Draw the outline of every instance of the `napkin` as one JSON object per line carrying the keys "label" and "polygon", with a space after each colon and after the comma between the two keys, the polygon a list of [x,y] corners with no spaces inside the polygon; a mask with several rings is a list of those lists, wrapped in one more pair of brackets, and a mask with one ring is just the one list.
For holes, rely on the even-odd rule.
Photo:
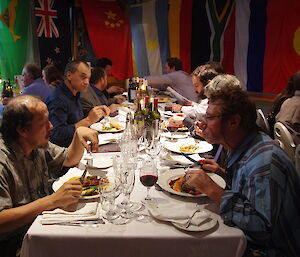
{"label": "napkin", "polygon": [[56,209],[52,211],[46,211],[42,212],[42,216],[41,223],[44,224],[53,224],[57,223],[70,221],[85,220],[90,220],[99,219],[98,208],[99,203],[97,202],[83,203],[85,202],[79,202],[75,211],[66,211],[59,208]]}
{"label": "napkin", "polygon": [[192,225],[198,226],[209,220],[210,215],[207,210],[200,209],[199,205],[192,203],[178,203],[173,202],[171,203],[167,203],[161,204],[151,203],[147,204],[148,210],[152,216],[160,220],[172,222],[177,223],[181,225],[187,225],[192,216],[190,223]]}

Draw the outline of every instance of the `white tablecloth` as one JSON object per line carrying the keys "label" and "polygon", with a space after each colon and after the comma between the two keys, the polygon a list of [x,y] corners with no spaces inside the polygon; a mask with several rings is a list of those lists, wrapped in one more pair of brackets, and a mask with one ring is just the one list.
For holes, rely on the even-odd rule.
{"label": "white tablecloth", "polygon": [[[241,230],[224,225],[221,217],[217,214],[213,214],[218,220],[218,225],[210,230],[199,232],[189,232],[180,230],[176,228],[170,223],[153,220],[149,223],[141,222],[134,220],[127,224],[123,225],[115,225],[108,223],[94,227],[84,227],[49,225],[41,225],[40,220],[40,216],[35,220],[25,236],[21,253],[21,257],[60,257],[73,256],[134,257],[152,257],[156,256],[171,257],[177,256],[194,257],[220,256],[221,257],[238,257],[242,255],[246,246],[246,238]],[[191,201],[200,203],[208,209],[216,212],[216,207],[207,197],[195,198],[191,199],[172,195],[166,192],[158,191],[153,187],[150,191],[150,195],[158,201]],[[135,187],[132,193],[131,200],[140,202],[146,195],[146,189],[140,182],[137,175]],[[147,209],[142,212],[147,213]]]}

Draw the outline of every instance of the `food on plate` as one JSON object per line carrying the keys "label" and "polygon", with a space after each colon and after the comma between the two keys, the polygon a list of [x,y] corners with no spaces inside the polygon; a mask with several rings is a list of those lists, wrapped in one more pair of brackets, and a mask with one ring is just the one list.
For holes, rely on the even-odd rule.
{"label": "food on plate", "polygon": [[186,153],[193,153],[199,149],[199,146],[192,144],[185,143],[185,145],[184,143],[181,147],[180,145],[180,151]]}
{"label": "food on plate", "polygon": [[[91,196],[99,194],[99,184],[108,184],[108,179],[106,178],[97,178],[97,176],[89,176],[85,177],[82,183],[83,187],[82,191],[81,196]],[[69,181],[74,180],[78,180],[81,178],[79,177],[73,177],[69,179]]]}
{"label": "food on plate", "polygon": [[169,185],[174,191],[179,192],[190,193],[188,194],[196,195],[201,194],[201,192],[187,185],[185,175],[182,175],[177,178],[170,181],[169,184]]}
{"label": "food on plate", "polygon": [[174,126],[169,126],[169,122],[168,121],[164,121],[163,123],[162,121],[162,128],[167,130],[171,132],[180,131],[180,132],[184,132],[188,131],[188,128],[182,124],[182,125],[178,127]]}
{"label": "food on plate", "polygon": [[109,131],[123,130],[121,129],[125,128],[117,122],[115,121],[110,121],[110,122],[104,125],[103,124],[102,130]]}
{"label": "food on plate", "polygon": [[158,99],[159,102],[163,103],[170,102],[171,101],[170,97],[159,96]]}

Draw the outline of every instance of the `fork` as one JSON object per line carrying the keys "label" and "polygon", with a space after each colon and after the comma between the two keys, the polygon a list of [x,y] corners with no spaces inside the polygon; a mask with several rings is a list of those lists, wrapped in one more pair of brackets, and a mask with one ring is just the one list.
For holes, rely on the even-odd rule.
{"label": "fork", "polygon": [[193,218],[197,212],[201,211],[199,203],[198,205],[197,203],[196,208],[197,208],[194,213],[190,216],[185,226],[185,228],[188,228],[190,225]]}

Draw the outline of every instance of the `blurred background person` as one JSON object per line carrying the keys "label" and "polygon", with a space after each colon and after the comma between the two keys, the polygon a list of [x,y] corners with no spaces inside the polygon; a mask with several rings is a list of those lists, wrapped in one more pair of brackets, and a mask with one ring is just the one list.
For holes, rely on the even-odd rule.
{"label": "blurred background person", "polygon": [[48,64],[50,65],[45,66],[43,70],[42,69],[42,74],[44,82],[51,86],[51,87],[55,88],[61,83],[63,79],[63,75],[61,71],[54,65],[52,64]]}
{"label": "blurred background person", "polygon": [[178,93],[189,100],[194,102],[198,102],[198,97],[197,93],[193,90],[193,86],[191,76],[187,73],[182,70],[182,62],[180,59],[171,57],[167,59],[165,66],[165,74],[161,75],[152,75],[144,77],[148,80],[148,85],[159,90],[164,91],[166,90],[168,86],[174,89]]}
{"label": "blurred background person", "polygon": [[291,134],[295,144],[298,145],[300,142],[300,71],[297,72],[297,73],[293,75],[293,83],[294,95],[286,100],[282,104],[279,112],[276,116],[276,121],[283,123],[287,128]]}
{"label": "blurred background person", "polygon": [[96,106],[99,106],[104,105],[109,107],[111,113],[115,112],[117,111],[119,106],[118,102],[119,100],[121,104],[124,99],[118,98],[109,98],[109,94],[106,92],[107,84],[107,77],[105,71],[101,68],[94,68],[91,73],[90,84],[86,91],[85,91],[80,94],[80,99],[83,109],[85,117],[91,109]]}
{"label": "blurred background person", "polygon": [[113,63],[112,62],[111,60],[105,57],[104,57],[97,60],[96,67],[100,67],[101,68],[106,72],[107,78],[107,87],[106,91],[109,93],[109,97],[114,97],[115,95],[119,95],[125,92],[125,81],[123,80],[119,80],[113,76],[111,72]]}
{"label": "blurred background person", "polygon": [[36,64],[32,63],[27,63],[24,67],[22,71],[22,72],[24,87],[22,94],[34,95],[39,97],[45,102],[46,99],[53,90],[53,88],[49,85],[43,81],[40,67]]}

